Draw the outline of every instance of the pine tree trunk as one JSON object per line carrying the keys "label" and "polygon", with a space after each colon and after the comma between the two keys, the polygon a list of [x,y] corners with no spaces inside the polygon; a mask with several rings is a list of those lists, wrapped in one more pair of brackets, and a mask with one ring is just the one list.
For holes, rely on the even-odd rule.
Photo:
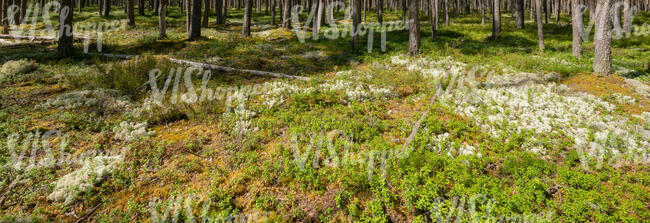
{"label": "pine tree trunk", "polygon": [[274,25],[276,24],[275,19],[276,21],[276,10],[275,12],[276,4],[276,0],[271,0],[271,24]]}
{"label": "pine tree trunk", "polygon": [[3,11],[0,14],[0,22],[2,26],[2,34],[9,34],[9,31],[8,14],[7,10],[8,6],[8,1],[10,0],[0,0],[1,5],[0,6],[1,11]]}
{"label": "pine tree trunk", "polygon": [[216,6],[215,10],[217,14],[217,17],[216,24],[224,24],[223,21],[224,21],[223,16],[223,1],[225,0],[216,0],[216,2],[215,6]]}
{"label": "pine tree trunk", "polygon": [[492,36],[495,40],[500,34],[501,30],[501,19],[500,4],[500,0],[494,0],[493,3],[493,17]]}
{"label": "pine tree trunk", "polygon": [[191,41],[195,40],[201,36],[201,1],[203,0],[192,0],[191,7],[192,5],[191,10],[189,10],[188,9],[188,13],[191,11],[191,22],[190,31],[188,37],[189,40]]}
{"label": "pine tree trunk", "polygon": [[449,13],[449,0],[444,0],[444,13],[445,15],[444,20],[445,26],[449,26],[450,22]]}
{"label": "pine tree trunk", "polygon": [[159,37],[161,38],[165,38],[167,37],[166,32],[166,18],[167,10],[168,0],[160,0],[159,7]]}
{"label": "pine tree trunk", "polygon": [[631,28],[632,20],[631,16],[632,10],[631,0],[624,0],[624,22],[623,29],[626,34],[630,34],[631,32]]}
{"label": "pine tree trunk", "polygon": [[611,29],[612,23],[610,17],[609,11],[612,6],[613,0],[598,0],[598,4],[597,11],[595,14],[596,20],[595,26],[594,41],[594,53],[593,68],[594,72],[599,74],[606,75],[611,74]]}
{"label": "pine tree trunk", "polygon": [[580,0],[572,0],[572,8],[573,6],[572,19],[573,38],[572,47],[572,52],[575,57],[579,59],[582,55],[583,50],[582,47],[582,35],[584,28],[583,14],[578,5],[580,5]]}
{"label": "pine tree trunk", "polygon": [[126,0],[126,6],[128,21],[128,25],[131,26],[135,26],[134,11],[134,0]]}
{"label": "pine tree trunk", "polygon": [[360,3],[362,1],[360,0],[350,0],[351,13],[352,22],[353,24],[351,32],[351,41],[350,39],[351,47],[352,49],[356,49],[359,45],[359,27],[361,19],[360,11],[361,7]]}
{"label": "pine tree trunk", "polygon": [[193,0],[183,0],[185,1],[186,17],[186,31],[189,35],[191,31],[192,17],[192,9],[191,5]]}
{"label": "pine tree trunk", "polygon": [[418,0],[410,0],[409,5],[409,43],[408,52],[410,56],[414,56],[418,54],[420,45],[420,33],[418,15],[419,10],[418,7]]}
{"label": "pine tree trunk", "polygon": [[439,3],[438,0],[433,0],[432,2],[431,11],[432,9],[431,17],[432,35],[432,39],[435,39],[439,28],[439,22],[438,24],[439,19],[439,15],[438,8]]}
{"label": "pine tree trunk", "polygon": [[145,0],[138,0],[138,11],[139,15],[145,15]]}
{"label": "pine tree trunk", "polygon": [[321,25],[322,19],[323,21],[324,6],[324,2],[323,0],[319,0],[318,4],[317,13],[315,20],[313,24],[313,31],[312,35],[314,40],[318,40]]}
{"label": "pine tree trunk", "polygon": [[72,56],[74,52],[73,45],[73,17],[72,0],[60,0],[60,6],[59,23],[58,44],[56,53],[57,57],[61,58],[68,57]]}
{"label": "pine tree trunk", "polygon": [[286,29],[291,29],[290,19],[291,1],[292,0],[283,0],[283,18],[282,27]]}
{"label": "pine tree trunk", "polygon": [[519,29],[523,29],[524,27],[525,22],[524,19],[524,0],[513,0],[515,1],[514,5],[515,9],[514,12],[515,16],[515,20],[516,28]]}
{"label": "pine tree trunk", "polygon": [[103,0],[104,2],[104,17],[106,17],[110,16],[111,2],[111,0]]}
{"label": "pine tree trunk", "polygon": [[377,0],[377,12],[378,22],[379,24],[383,24],[383,4],[384,6],[383,0]]}
{"label": "pine tree trunk", "polygon": [[545,46],[544,47],[543,27],[542,20],[543,0],[536,0],[536,17],[538,38],[539,50],[542,51],[544,50]]}
{"label": "pine tree trunk", "polygon": [[250,36],[250,32],[251,20],[252,8],[253,0],[245,0],[244,23],[243,21],[242,35],[245,37],[249,37]]}
{"label": "pine tree trunk", "polygon": [[204,11],[203,16],[202,27],[207,28],[209,23],[210,7],[211,7],[210,0],[204,0]]}

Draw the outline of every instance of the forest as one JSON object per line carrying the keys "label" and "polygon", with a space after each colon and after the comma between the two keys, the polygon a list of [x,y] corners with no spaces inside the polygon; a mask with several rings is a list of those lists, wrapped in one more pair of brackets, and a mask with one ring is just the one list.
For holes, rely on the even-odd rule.
{"label": "forest", "polygon": [[503,222],[650,222],[650,0],[0,0],[0,222]]}

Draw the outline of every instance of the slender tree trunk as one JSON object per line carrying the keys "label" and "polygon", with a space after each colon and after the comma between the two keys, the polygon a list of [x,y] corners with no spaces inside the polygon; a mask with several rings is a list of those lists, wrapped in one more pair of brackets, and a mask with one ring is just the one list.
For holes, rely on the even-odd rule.
{"label": "slender tree trunk", "polygon": [[59,22],[58,45],[56,53],[57,57],[61,58],[68,57],[72,56],[74,52],[73,45],[73,17],[72,0],[60,0],[60,5],[61,7],[59,17]]}
{"label": "slender tree trunk", "polygon": [[104,4],[104,17],[106,17],[110,16],[111,0],[103,0]]}
{"label": "slender tree trunk", "polygon": [[361,20],[361,16],[360,12],[361,6],[360,4],[361,0],[350,0],[351,6],[351,14],[353,26],[352,25],[351,36],[351,41],[350,39],[351,47],[352,49],[356,49],[359,45],[359,27]]}
{"label": "slender tree trunk", "polygon": [[514,12],[515,16],[515,20],[516,28],[519,29],[523,29],[524,27],[525,22],[524,19],[524,0],[513,0],[515,1],[514,4],[515,9]]}
{"label": "slender tree trunk", "polygon": [[580,5],[580,0],[572,0],[573,11],[572,16],[572,27],[573,33],[572,52],[575,57],[579,59],[582,55],[583,50],[582,47],[582,35],[584,28],[583,14],[581,8],[577,6]]}
{"label": "slender tree trunk", "polygon": [[500,4],[500,0],[493,0],[493,20],[492,33],[492,37],[496,39],[500,34],[501,30],[501,19]]}
{"label": "slender tree trunk", "polygon": [[535,0],[536,2],[536,18],[538,34],[538,38],[539,50],[542,51],[544,50],[545,46],[544,47],[543,27],[542,20],[543,0]]}
{"label": "slender tree trunk", "polygon": [[414,56],[418,54],[420,45],[420,33],[418,15],[419,10],[418,7],[418,0],[410,0],[409,5],[409,43],[408,52],[410,56]]}
{"label": "slender tree trunk", "polygon": [[485,1],[487,0],[478,0],[479,4],[480,4],[481,14],[481,25],[484,25],[485,23],[485,11],[486,5],[485,7],[486,2]]}
{"label": "slender tree trunk", "polygon": [[252,8],[253,0],[245,0],[244,23],[243,21],[243,25],[242,34],[244,37],[248,37],[250,36],[251,16],[252,12]]}
{"label": "slender tree trunk", "polygon": [[161,38],[165,38],[167,37],[166,32],[166,18],[167,10],[168,0],[160,0],[159,7],[159,37]]}
{"label": "slender tree trunk", "polygon": [[275,19],[276,21],[276,0],[271,0],[271,24],[274,25],[276,24]]}
{"label": "slender tree trunk", "polygon": [[445,26],[449,26],[450,22],[449,13],[449,0],[444,0],[444,13],[445,15],[444,20]]}
{"label": "slender tree trunk", "polygon": [[192,4],[192,6],[190,11],[188,7],[188,14],[191,10],[191,22],[190,31],[188,37],[189,40],[191,41],[195,40],[201,36],[201,1],[203,0],[192,0],[191,6]]}
{"label": "slender tree trunk", "polygon": [[383,4],[384,6],[383,0],[377,0],[377,12],[378,22],[379,24],[383,24]]}
{"label": "slender tree trunk", "polygon": [[433,0],[432,2],[431,11],[432,9],[431,17],[432,35],[432,39],[435,39],[439,28],[439,16],[438,7],[439,3],[438,0]]}
{"label": "slender tree trunk", "polygon": [[406,22],[407,5],[407,1],[409,0],[401,0],[402,2],[402,22]]}
{"label": "slender tree trunk", "polygon": [[223,1],[225,0],[216,0],[216,2],[215,6],[216,6],[215,10],[217,14],[217,18],[216,23],[219,24],[224,24],[223,21],[224,21],[223,16]]}
{"label": "slender tree trunk", "polygon": [[126,6],[128,21],[128,25],[131,26],[135,26],[134,11],[134,0],[126,0]]}
{"label": "slender tree trunk", "polygon": [[554,9],[555,19],[555,23],[558,24],[560,19],[560,0],[553,0],[554,2]]}
{"label": "slender tree trunk", "polygon": [[631,0],[624,0],[624,22],[623,29],[626,34],[630,34],[631,33],[632,17],[631,18],[632,10],[632,4]]}
{"label": "slender tree trunk", "polygon": [[202,27],[207,28],[209,23],[210,7],[211,7],[210,0],[204,0],[204,11],[203,16]]}
{"label": "slender tree trunk", "polygon": [[186,31],[189,35],[191,33],[192,17],[192,9],[191,5],[193,0],[183,0],[185,1],[186,17]]}
{"label": "slender tree trunk", "polygon": [[145,0],[138,0],[138,11],[139,15],[145,15]]}
{"label": "slender tree trunk", "polygon": [[282,27],[285,29],[291,29],[291,25],[290,23],[291,19],[290,17],[291,11],[290,13],[291,7],[291,0],[283,0],[283,18]]}
{"label": "slender tree trunk", "polygon": [[319,0],[318,4],[317,13],[315,20],[313,24],[312,36],[314,40],[318,40],[320,31],[321,23],[323,20],[324,6],[324,2],[323,0]]}
{"label": "slender tree trunk", "polygon": [[2,26],[2,34],[9,34],[9,30],[8,13],[7,8],[8,10],[8,1],[10,0],[0,0],[2,4],[0,7],[2,8],[2,12],[0,18],[1,19],[0,22]]}
{"label": "slender tree trunk", "polygon": [[594,72],[599,74],[606,75],[611,74],[611,30],[612,22],[610,18],[610,9],[612,8],[613,0],[598,0],[598,5],[596,15],[595,31],[594,36],[594,53],[593,68]]}

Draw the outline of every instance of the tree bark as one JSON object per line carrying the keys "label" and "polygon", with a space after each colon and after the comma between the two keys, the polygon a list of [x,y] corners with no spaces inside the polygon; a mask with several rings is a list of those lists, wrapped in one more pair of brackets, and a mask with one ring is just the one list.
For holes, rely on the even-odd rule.
{"label": "tree bark", "polygon": [[103,0],[104,2],[104,17],[106,17],[110,16],[111,0]]}
{"label": "tree bark", "polygon": [[145,0],[138,0],[138,11],[139,15],[145,15]]}
{"label": "tree bark", "polygon": [[352,49],[356,49],[359,45],[359,27],[361,20],[361,16],[360,11],[361,7],[360,2],[361,4],[361,0],[350,0],[351,6],[351,15],[353,26],[352,25],[350,44]]}
{"label": "tree bark", "polygon": [[500,4],[500,0],[493,0],[493,18],[492,33],[492,37],[496,39],[500,34],[501,30],[501,21]]}
{"label": "tree bark", "polygon": [[519,29],[523,29],[524,27],[525,22],[524,19],[524,0],[513,0],[515,1],[514,4],[515,9],[514,12],[515,16],[515,20],[516,28]]}
{"label": "tree bark", "polygon": [[131,26],[135,26],[134,11],[134,0],[126,0],[126,6],[128,21],[128,25]]}
{"label": "tree bark", "polygon": [[209,23],[210,7],[211,7],[210,0],[204,0],[204,11],[203,16],[202,27],[207,28]]}
{"label": "tree bark", "polygon": [[73,49],[73,17],[72,0],[60,0],[60,4],[59,23],[58,44],[56,53],[57,57],[61,58],[68,57],[72,56],[74,52]]}
{"label": "tree bark", "polygon": [[580,0],[572,0],[572,25],[573,35],[572,50],[572,54],[579,60],[582,55],[583,50],[582,47],[582,35],[584,28],[583,14],[581,8],[577,6],[580,5]]}
{"label": "tree bark", "polygon": [[312,37],[314,40],[318,40],[320,31],[321,23],[323,20],[324,6],[324,2],[323,0],[319,0],[318,3],[317,13],[315,19],[313,23]]}
{"label": "tree bark", "polygon": [[215,10],[217,14],[217,18],[216,23],[219,24],[224,24],[223,22],[225,21],[223,17],[223,1],[225,0],[216,0],[216,2],[215,6],[216,6]]}
{"label": "tree bark", "polygon": [[418,15],[419,10],[418,7],[418,0],[410,0],[409,5],[409,22],[408,20],[409,28],[409,43],[408,52],[410,56],[414,56],[418,54],[420,45],[420,33]]}
{"label": "tree bark", "polygon": [[9,0],[0,0],[1,5],[0,6],[2,12],[0,14],[0,22],[2,26],[2,34],[9,34],[8,11],[7,13],[8,1]]}
{"label": "tree bark", "polygon": [[291,21],[290,17],[291,11],[290,13],[291,7],[291,0],[281,0],[285,2],[283,2],[283,18],[282,27],[285,29],[291,29],[291,26],[290,21]]}
{"label": "tree bark", "polygon": [[449,6],[449,0],[444,0],[444,13],[445,15],[444,20],[445,26],[449,26],[450,22],[449,13],[449,9],[448,4]]}
{"label": "tree bark", "polygon": [[623,27],[624,33],[629,34],[631,33],[631,29],[632,19],[631,15],[632,13],[632,7],[631,0],[624,0],[624,23]]}
{"label": "tree bark", "polygon": [[438,24],[439,18],[438,7],[439,3],[438,0],[434,0],[432,1],[431,10],[432,10],[431,15],[432,36],[432,39],[435,39],[439,28],[439,22]]}
{"label": "tree bark", "polygon": [[599,74],[606,75],[611,74],[611,28],[612,24],[609,13],[613,3],[613,0],[598,0],[598,4],[597,11],[595,14],[596,18],[594,38],[594,53],[593,68],[594,72]]}
{"label": "tree bark", "polygon": [[192,0],[192,7],[190,11],[188,7],[188,12],[189,14],[191,10],[191,22],[190,31],[188,37],[189,40],[191,41],[195,40],[201,36],[201,0]]}
{"label": "tree bark", "polygon": [[377,0],[377,13],[378,23],[381,24],[383,23],[383,4],[384,6],[383,0]]}
{"label": "tree bark", "polygon": [[245,0],[245,6],[244,19],[243,23],[242,34],[244,37],[248,37],[250,36],[251,16],[252,12],[252,8],[253,0]]}
{"label": "tree bark", "polygon": [[544,45],[543,28],[542,17],[543,3],[542,1],[544,0],[535,0],[536,2],[536,18],[538,39],[539,49],[541,51],[543,51],[545,47]]}
{"label": "tree bark", "polygon": [[271,25],[275,25],[276,24],[275,19],[276,21],[276,0],[271,0]]}
{"label": "tree bark", "polygon": [[159,7],[159,37],[161,38],[165,38],[167,37],[166,32],[166,18],[167,10],[168,0],[160,0]]}

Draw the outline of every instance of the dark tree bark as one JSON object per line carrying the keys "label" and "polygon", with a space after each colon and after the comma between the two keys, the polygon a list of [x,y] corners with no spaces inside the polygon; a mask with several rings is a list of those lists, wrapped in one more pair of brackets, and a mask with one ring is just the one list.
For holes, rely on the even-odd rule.
{"label": "dark tree bark", "polygon": [[290,23],[291,19],[290,17],[291,11],[290,13],[291,7],[291,0],[282,0],[283,2],[283,18],[282,27],[286,29],[291,29],[291,25]]}
{"label": "dark tree bark", "polygon": [[573,33],[572,52],[575,57],[579,59],[582,55],[583,50],[582,47],[582,35],[584,28],[583,14],[581,8],[577,6],[580,5],[580,0],[572,0],[572,27]]}
{"label": "dark tree bark", "polygon": [[134,0],[126,0],[126,6],[128,21],[128,25],[131,26],[135,26],[134,11]]}
{"label": "dark tree bark", "polygon": [[514,5],[515,9],[514,11],[516,28],[519,29],[523,29],[524,27],[525,22],[524,17],[524,0],[514,0]]}
{"label": "dark tree bark", "polygon": [[251,16],[252,12],[252,8],[253,0],[245,0],[245,7],[244,20],[243,25],[242,34],[244,37],[248,37],[250,36]]}
{"label": "dark tree bark", "polygon": [[449,0],[444,0],[444,12],[445,16],[444,19],[445,26],[449,26],[450,22],[449,13]]}
{"label": "dark tree bark", "polygon": [[226,20],[223,19],[223,0],[216,0],[216,2],[215,6],[216,6],[215,10],[217,14],[217,18],[216,23],[219,24],[225,24],[222,22]]}
{"label": "dark tree bark", "polygon": [[2,12],[0,18],[0,22],[2,26],[2,34],[9,34],[9,30],[8,13],[7,11],[8,7],[8,1],[10,0],[0,0],[2,4],[0,6]]}
{"label": "dark tree bark", "polygon": [[204,11],[203,16],[202,27],[207,28],[209,23],[210,7],[210,0],[204,0]]}
{"label": "dark tree bark", "polygon": [[383,23],[383,4],[384,6],[383,0],[377,0],[377,11],[378,23],[381,24]]}
{"label": "dark tree bark", "polygon": [[274,25],[276,24],[275,19],[276,21],[276,0],[271,0],[271,24]]}
{"label": "dark tree bark", "polygon": [[479,4],[480,4],[481,14],[481,25],[484,25],[485,23],[485,11],[486,5],[485,7],[486,2],[485,1],[487,0],[478,0]]}
{"label": "dark tree bark", "polygon": [[359,27],[361,20],[360,10],[361,8],[361,0],[350,0],[351,6],[350,4],[351,10],[352,26],[350,44],[352,49],[356,49],[359,45]]}
{"label": "dark tree bark", "polygon": [[111,5],[110,1],[112,0],[103,0],[104,4],[104,17],[106,17],[110,16],[110,11]]}
{"label": "dark tree bark", "polygon": [[593,68],[594,72],[599,74],[606,75],[611,74],[611,29],[612,23],[609,12],[612,7],[614,0],[597,0],[598,4],[597,11],[595,14],[596,18],[595,26],[594,41],[594,53]]}
{"label": "dark tree bark", "polygon": [[419,11],[418,6],[418,0],[410,0],[409,5],[409,43],[408,52],[410,56],[414,56],[419,53],[420,41],[420,34],[418,14]]}
{"label": "dark tree bark", "polygon": [[438,7],[439,3],[438,0],[434,0],[432,1],[431,10],[432,10],[431,15],[432,36],[432,39],[435,39],[439,28],[439,11]]}
{"label": "dark tree bark", "polygon": [[138,11],[139,15],[145,15],[145,0],[138,0]]}
{"label": "dark tree bark", "polygon": [[500,34],[501,30],[501,19],[500,4],[500,0],[493,0],[493,10],[492,33],[492,37],[496,39]]}
{"label": "dark tree bark", "polygon": [[[191,41],[195,40],[201,36],[201,0],[192,0],[191,15],[191,22],[190,31],[188,37],[189,40]],[[191,11],[187,9],[188,13]]]}
{"label": "dark tree bark", "polygon": [[191,8],[192,2],[194,0],[185,0],[186,16],[186,31],[188,34],[188,36],[191,32],[192,21],[192,6]]}
{"label": "dark tree bark", "polygon": [[401,0],[402,6],[402,22],[406,22],[407,5],[407,1],[409,0]]}
{"label": "dark tree bark", "polygon": [[[27,0],[20,0],[20,7],[19,24],[24,24],[26,19],[26,14]],[[73,9],[73,5],[72,7],[73,2],[71,1],[70,9],[71,11]]]}
{"label": "dark tree bark", "polygon": [[167,37],[166,32],[166,18],[167,10],[168,0],[160,0],[159,9],[159,37],[161,38],[165,38]]}
{"label": "dark tree bark", "polygon": [[542,51],[543,51],[545,47],[544,45],[543,30],[542,17],[543,3],[542,1],[544,0],[535,0],[536,2],[536,20],[537,24],[538,38],[539,50]]}
{"label": "dark tree bark", "polygon": [[72,27],[73,17],[72,0],[60,0],[59,24],[58,43],[56,54],[59,58],[69,57],[73,55],[73,25]]}

